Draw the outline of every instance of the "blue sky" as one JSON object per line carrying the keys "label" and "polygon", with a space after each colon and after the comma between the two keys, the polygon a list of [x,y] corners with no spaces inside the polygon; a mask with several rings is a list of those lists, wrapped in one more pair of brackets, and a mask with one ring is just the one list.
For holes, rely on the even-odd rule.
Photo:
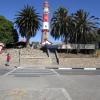
{"label": "blue sky", "polygon": [[[100,18],[100,0],[48,0],[49,4],[50,10],[49,18],[51,18],[53,13],[59,6],[63,6],[67,8],[69,10],[69,14],[75,12],[79,9],[83,9],[90,13],[90,15],[93,15]],[[45,0],[0,0],[0,15],[1,15],[5,16],[8,20],[14,21],[15,16],[18,11],[20,11],[20,9],[22,9],[24,5],[28,4],[29,5],[34,6],[34,7],[39,14],[40,12],[41,17],[42,16],[43,8],[43,1]],[[34,41],[40,41],[41,39],[41,31],[42,30],[38,31],[36,37],[33,38]],[[49,34],[49,40],[54,42],[54,40]]]}

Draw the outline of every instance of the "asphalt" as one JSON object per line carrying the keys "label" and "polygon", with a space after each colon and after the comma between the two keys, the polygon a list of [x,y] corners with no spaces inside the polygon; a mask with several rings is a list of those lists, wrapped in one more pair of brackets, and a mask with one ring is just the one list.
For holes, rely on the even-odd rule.
{"label": "asphalt", "polygon": [[38,68],[40,69],[26,68],[16,68],[5,72],[4,74],[1,74],[0,79],[0,100],[100,100],[100,70],[86,70],[76,69],[68,70],[60,69],[62,70],[56,69],[46,69]]}
{"label": "asphalt", "polygon": [[9,69],[3,68],[5,69],[0,69],[0,75],[6,76],[7,75],[11,75],[17,77],[39,77],[43,76],[58,75],[100,75],[100,69],[96,70],[93,70],[89,69],[91,70],[77,69],[45,69],[41,68],[35,69],[37,68],[33,69],[35,68],[21,68]]}
{"label": "asphalt", "polygon": [[64,69],[58,70],[55,69],[56,72],[61,75],[100,75],[100,70],[90,70],[76,69],[68,70]]}
{"label": "asphalt", "polygon": [[3,68],[1,68],[0,71],[0,75],[3,75],[7,73],[13,69]]}

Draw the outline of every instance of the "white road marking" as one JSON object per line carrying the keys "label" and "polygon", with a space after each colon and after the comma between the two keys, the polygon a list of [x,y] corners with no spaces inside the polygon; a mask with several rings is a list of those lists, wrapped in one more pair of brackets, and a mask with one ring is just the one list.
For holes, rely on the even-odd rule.
{"label": "white road marking", "polygon": [[19,69],[23,69],[25,67],[16,67]]}
{"label": "white road marking", "polygon": [[58,77],[59,75],[59,73],[58,73],[53,69],[50,70],[53,71]]}
{"label": "white road marking", "polygon": [[[8,75],[13,75],[11,74],[16,75],[20,75],[18,74],[24,75],[24,74],[28,75],[32,74],[33,76],[34,74],[41,75],[39,74],[46,75],[50,75],[54,74],[55,75],[60,75],[53,69],[49,69],[49,70],[45,72],[46,71],[44,69],[34,69],[34,71],[36,70],[40,70],[39,72],[31,72],[32,73],[28,72],[24,72],[24,73],[19,71],[17,74],[15,71],[19,69],[24,69],[22,70],[26,69],[25,70],[29,69],[27,70],[31,69],[30,70],[34,68],[28,68],[18,67],[16,68],[15,68],[12,70],[3,75],[3,77],[7,76]],[[41,70],[43,70],[45,71],[43,72],[41,72]],[[14,71],[16,73],[13,73]]]}
{"label": "white road marking", "polygon": [[14,69],[3,75],[3,77],[7,76],[8,75],[18,69],[16,68],[14,68]]}
{"label": "white road marking", "polygon": [[84,68],[84,70],[96,70],[96,68]]}
{"label": "white road marking", "polygon": [[69,95],[68,91],[63,88],[61,88],[63,93],[64,93],[64,95],[68,100],[72,100],[71,96]]}
{"label": "white road marking", "polygon": [[65,70],[63,69],[68,70],[72,70],[72,68],[58,68],[61,70]]}

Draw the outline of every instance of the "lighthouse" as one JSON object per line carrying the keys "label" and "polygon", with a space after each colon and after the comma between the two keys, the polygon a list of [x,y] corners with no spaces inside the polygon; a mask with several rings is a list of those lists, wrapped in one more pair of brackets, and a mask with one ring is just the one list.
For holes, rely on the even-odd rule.
{"label": "lighthouse", "polygon": [[43,45],[47,44],[51,44],[48,40],[49,26],[49,7],[48,2],[49,1],[45,0],[43,4],[43,22],[42,31],[41,44]]}

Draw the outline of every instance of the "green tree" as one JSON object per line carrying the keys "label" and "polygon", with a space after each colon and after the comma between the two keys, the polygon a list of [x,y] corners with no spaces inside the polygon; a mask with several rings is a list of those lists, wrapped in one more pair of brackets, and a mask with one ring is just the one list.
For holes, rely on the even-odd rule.
{"label": "green tree", "polygon": [[22,8],[21,11],[18,12],[15,19],[15,23],[19,29],[20,32],[22,36],[26,36],[27,40],[27,43],[29,43],[29,41],[30,37],[31,37],[35,36],[37,31],[40,27],[41,26],[40,23],[41,22],[41,18],[37,12],[36,14],[36,9],[35,11],[34,7],[27,5],[28,6],[24,6],[23,10]]}
{"label": "green tree", "polygon": [[2,42],[6,44],[7,43],[11,43],[15,42],[14,37],[15,36],[14,32],[13,23],[5,18],[6,17],[0,16],[0,42]]}
{"label": "green tree", "polygon": [[77,13],[72,14],[71,19],[71,21],[69,25],[71,26],[69,26],[70,30],[69,29],[70,37],[70,42],[73,43],[81,44],[94,43],[97,41],[97,35],[98,37],[97,32],[98,27],[98,23],[97,20],[99,19],[94,16],[89,16],[91,15],[87,12],[81,9],[76,12]]}
{"label": "green tree", "polygon": [[68,10],[67,9],[63,7],[59,7],[54,13],[52,18],[51,21],[50,26],[51,24],[51,32],[50,32],[52,37],[54,37],[56,39],[63,38],[67,37],[68,33],[68,28],[67,30],[68,25],[68,21],[69,19],[68,14]]}

